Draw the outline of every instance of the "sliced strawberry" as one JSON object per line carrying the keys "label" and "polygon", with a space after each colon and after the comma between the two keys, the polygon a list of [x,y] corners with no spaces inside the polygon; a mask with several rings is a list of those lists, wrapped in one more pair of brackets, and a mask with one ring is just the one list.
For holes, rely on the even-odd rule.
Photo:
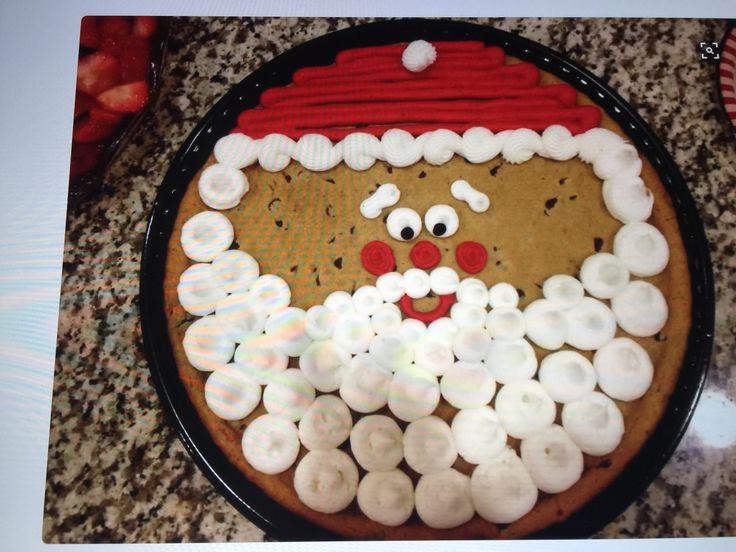
{"label": "sliced strawberry", "polygon": [[96,142],[107,138],[115,130],[123,115],[119,113],[110,112],[104,109],[96,108],[92,108],[87,115],[75,121],[73,132],[73,141],[80,143]]}
{"label": "sliced strawberry", "polygon": [[98,143],[72,143],[70,175],[72,178],[85,173],[92,169],[97,163],[105,146]]}
{"label": "sliced strawberry", "polygon": [[148,100],[148,85],[145,81],[141,80],[135,82],[116,86],[104,92],[97,97],[97,101],[106,109],[117,112],[124,113],[133,113],[138,111],[145,105]]}
{"label": "sliced strawberry", "polygon": [[87,56],[81,58],[78,63],[77,82],[77,90],[93,96],[95,96],[107,89],[119,83],[121,78],[121,70],[120,63],[116,57],[100,52],[96,52]]}
{"label": "sliced strawberry", "polygon": [[93,16],[86,16],[81,19],[80,40],[80,44],[85,47],[90,48],[97,48],[100,41],[100,35],[97,24],[97,18]]}
{"label": "sliced strawberry", "polygon": [[99,51],[113,56],[118,58],[124,46],[124,40],[129,37],[121,36],[113,36],[111,37],[106,37],[101,39],[99,43]]}
{"label": "sliced strawberry", "polygon": [[103,38],[107,37],[127,35],[131,34],[132,26],[126,17],[119,16],[101,16],[98,20],[98,25],[100,34]]}
{"label": "sliced strawberry", "polygon": [[149,70],[150,52],[149,40],[147,38],[132,35],[128,36],[107,37],[101,40],[99,49],[100,51],[117,57],[121,63],[121,81],[124,83],[147,79]]}
{"label": "sliced strawberry", "polygon": [[96,99],[82,92],[76,92],[75,98],[74,115],[75,118],[87,112],[96,105]]}
{"label": "sliced strawberry", "polygon": [[156,30],[157,24],[156,17],[150,16],[137,16],[134,17],[132,33],[138,36],[148,38],[152,36]]}
{"label": "sliced strawberry", "polygon": [[127,48],[121,52],[121,73],[123,82],[130,82],[148,79],[150,58],[150,47],[148,39],[131,35],[128,39]]}

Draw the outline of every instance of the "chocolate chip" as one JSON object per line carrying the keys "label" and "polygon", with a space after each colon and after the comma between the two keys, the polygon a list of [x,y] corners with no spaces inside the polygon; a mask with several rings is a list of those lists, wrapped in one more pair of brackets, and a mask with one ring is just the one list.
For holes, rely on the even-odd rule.
{"label": "chocolate chip", "polygon": [[285,179],[287,183],[291,183],[292,179],[292,178],[289,174],[285,173],[284,174],[284,179]]}
{"label": "chocolate chip", "polygon": [[349,232],[351,235],[354,234],[355,228],[355,226],[352,226],[349,231]]}
{"label": "chocolate chip", "polygon": [[501,266],[502,262],[499,260],[497,260],[495,264],[495,266]]}
{"label": "chocolate chip", "polygon": [[321,283],[319,275],[318,274],[315,280],[317,286],[321,286]]}
{"label": "chocolate chip", "polygon": [[335,184],[335,180],[331,178],[326,178],[328,179],[323,179],[327,182],[333,184]]}
{"label": "chocolate chip", "polygon": [[294,265],[290,268],[290,272],[294,273],[295,272],[298,270],[298,265]]}
{"label": "chocolate chip", "polygon": [[424,171],[421,171],[418,176],[419,179],[422,179],[426,177],[427,175],[428,174]]}
{"label": "chocolate chip", "polygon": [[520,298],[524,298],[526,295],[523,289],[519,288],[516,289],[516,290]]}
{"label": "chocolate chip", "polygon": [[335,215],[333,210],[333,206],[330,204],[328,204],[325,210],[326,215],[329,217],[334,218]]}
{"label": "chocolate chip", "polygon": [[572,195],[568,198],[572,201],[576,200],[578,196],[576,195]]}
{"label": "chocolate chip", "polygon": [[564,177],[559,179],[559,185],[564,185],[566,183],[567,179],[567,177]]}
{"label": "chocolate chip", "polygon": [[602,247],[604,243],[603,239],[599,237],[595,237],[594,240],[594,249],[596,252],[600,252]]}
{"label": "chocolate chip", "polygon": [[330,244],[334,243],[336,239],[337,238],[333,235],[328,241],[327,243]]}
{"label": "chocolate chip", "polygon": [[390,175],[391,173],[392,175],[393,169],[391,165],[388,165],[387,167],[387,171]]}
{"label": "chocolate chip", "polygon": [[343,260],[342,257],[339,257],[335,259],[333,263],[338,269],[342,269],[342,264]]}
{"label": "chocolate chip", "polygon": [[447,229],[446,225],[443,223],[438,223],[433,226],[432,231],[433,235],[439,237],[443,236],[446,233]]}
{"label": "chocolate chip", "polygon": [[491,176],[496,177],[498,172],[500,169],[502,165],[500,164],[499,164],[490,169],[490,172]]}
{"label": "chocolate chip", "polygon": [[549,210],[551,210],[556,204],[558,200],[555,196],[545,201],[545,208]]}
{"label": "chocolate chip", "polygon": [[279,219],[277,220],[275,220],[275,222],[276,226],[280,228],[281,227],[283,226],[283,221]]}

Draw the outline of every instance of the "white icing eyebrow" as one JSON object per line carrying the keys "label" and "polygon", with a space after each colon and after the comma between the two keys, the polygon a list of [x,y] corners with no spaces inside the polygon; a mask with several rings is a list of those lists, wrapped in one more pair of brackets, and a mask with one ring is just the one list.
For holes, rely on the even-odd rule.
{"label": "white icing eyebrow", "polygon": [[369,219],[374,219],[380,216],[382,209],[395,205],[400,200],[400,192],[396,185],[391,183],[387,183],[379,186],[376,191],[362,202],[360,206],[360,211],[363,216]]}
{"label": "white icing eyebrow", "polygon": [[470,183],[464,180],[457,180],[451,184],[451,194],[455,199],[466,202],[473,212],[481,213],[487,211],[490,205],[490,201],[487,195],[473,188]]}

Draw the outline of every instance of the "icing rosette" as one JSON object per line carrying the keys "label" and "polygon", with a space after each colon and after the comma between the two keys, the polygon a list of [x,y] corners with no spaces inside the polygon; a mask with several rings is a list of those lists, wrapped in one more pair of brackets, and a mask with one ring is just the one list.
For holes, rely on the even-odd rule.
{"label": "icing rosette", "polygon": [[483,245],[477,242],[469,241],[460,243],[456,250],[456,259],[459,267],[466,272],[470,274],[476,274],[482,271],[485,267],[488,257],[487,251]]}
{"label": "icing rosette", "polygon": [[370,273],[376,276],[380,276],[392,271],[395,266],[395,261],[393,253],[390,247],[386,244],[380,241],[371,241],[364,246],[361,252],[361,260],[365,269]]}
{"label": "icing rosette", "polygon": [[410,252],[410,258],[416,268],[429,269],[436,267],[440,263],[441,255],[439,248],[434,244],[428,241],[424,240],[417,243]]}

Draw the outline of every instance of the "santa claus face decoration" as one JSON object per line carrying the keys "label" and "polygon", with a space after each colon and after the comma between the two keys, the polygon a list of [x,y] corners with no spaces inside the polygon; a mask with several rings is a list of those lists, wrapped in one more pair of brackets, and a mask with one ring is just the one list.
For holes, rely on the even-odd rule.
{"label": "santa claus face decoration", "polygon": [[[476,514],[493,523],[511,523],[535,505],[538,491],[561,493],[581,477],[583,453],[604,456],[619,446],[624,421],[613,399],[628,401],[641,397],[652,382],[652,366],[644,349],[631,339],[616,336],[618,329],[638,337],[655,335],[667,321],[667,302],[654,284],[633,278],[657,275],[668,264],[668,243],[648,220],[653,197],[639,176],[643,165],[636,150],[615,133],[599,128],[600,109],[577,103],[577,91],[564,84],[538,85],[539,69],[527,63],[506,63],[502,50],[476,42],[417,43],[354,49],[339,53],[334,65],[297,70],[291,86],[263,91],[259,107],[241,113],[235,131],[216,143],[213,161],[201,172],[197,190],[205,208],[183,224],[180,235],[183,253],[194,262],[181,276],[177,293],[181,307],[199,318],[187,328],[183,348],[192,367],[210,373],[203,393],[212,412],[227,420],[249,420],[242,440],[245,459],[256,472],[272,475],[291,469],[303,444],[309,451],[295,469],[293,481],[298,499],[316,512],[335,513],[347,507],[359,491],[357,463],[369,472],[393,470],[404,457],[419,479],[415,490],[406,474],[381,482],[364,477],[367,497],[358,504],[370,519],[399,526],[416,510],[425,524],[442,529],[464,524]],[[441,399],[449,405],[443,413],[482,408],[487,413],[457,429],[435,415]],[[440,484],[458,508],[438,513],[428,488]],[[537,470],[537,451],[559,450],[570,462]],[[396,504],[373,508],[380,485],[388,485]],[[516,494],[500,501],[487,494],[513,480]],[[533,346],[553,352],[544,376]],[[461,473],[452,467],[459,455],[476,469]],[[506,435],[522,440],[519,452],[507,448]],[[591,172],[604,183],[595,189],[580,183],[591,180]],[[620,358],[627,358],[627,377],[617,371]],[[596,369],[582,353],[595,351]],[[335,483],[320,495],[320,481]],[[562,427],[554,425],[560,404]],[[257,415],[261,397],[266,413]]]}

